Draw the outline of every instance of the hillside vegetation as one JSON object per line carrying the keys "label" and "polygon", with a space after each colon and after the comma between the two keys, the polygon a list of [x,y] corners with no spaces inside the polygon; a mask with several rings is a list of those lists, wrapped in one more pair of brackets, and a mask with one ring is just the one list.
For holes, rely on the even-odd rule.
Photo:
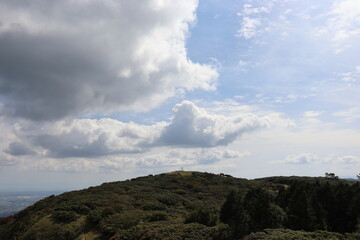
{"label": "hillside vegetation", "polygon": [[356,183],[323,178],[279,177],[250,180],[235,178],[228,175],[181,171],[172,173],[146,176],[120,182],[105,183],[100,186],[48,197],[27,208],[12,217],[0,218],[0,240],[7,240],[46,240],[68,240],[72,239],[81,240],[102,239],[121,240],[147,240],[214,239],[218,240],[245,239],[335,239],[348,240],[358,239],[360,204],[360,185]]}

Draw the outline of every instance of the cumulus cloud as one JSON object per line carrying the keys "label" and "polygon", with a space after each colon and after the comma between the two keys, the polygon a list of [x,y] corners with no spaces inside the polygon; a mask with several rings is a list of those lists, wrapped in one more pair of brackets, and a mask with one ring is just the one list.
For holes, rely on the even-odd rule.
{"label": "cumulus cloud", "polygon": [[124,123],[120,121],[105,118],[100,120],[90,119],[77,119],[71,122],[65,121],[59,122],[55,128],[50,127],[46,128],[45,133],[40,133],[36,132],[28,137],[34,146],[39,147],[45,150],[45,155],[58,158],[81,157],[96,157],[117,154],[143,153],[146,149],[142,145],[150,145],[157,137],[161,128],[161,123],[150,126],[140,125],[133,123]]}
{"label": "cumulus cloud", "polygon": [[238,137],[245,133],[269,126],[268,125],[268,121],[253,114],[245,114],[232,117],[228,117],[223,115],[211,114],[193,104],[192,102],[184,101],[173,108],[174,115],[170,123],[164,129],[158,141],[158,144],[163,145],[172,145],[186,147],[212,147],[222,145],[226,145],[234,141]]}
{"label": "cumulus cloud", "polygon": [[[221,114],[210,113],[189,101],[185,101],[173,107],[173,116],[169,122],[158,122],[151,125],[143,125],[131,122],[127,123],[108,118],[96,119],[85,119],[61,120],[54,122],[35,123],[30,121],[20,121],[13,129],[13,139],[6,147],[4,152],[13,156],[36,155],[51,158],[98,158],[104,156],[137,154],[147,152],[154,148],[168,146],[190,148],[208,148],[230,144],[244,134],[260,129],[268,127],[272,120],[281,121],[281,116],[262,117],[251,113],[239,113],[235,115],[228,116]],[[197,157],[205,162],[219,157],[202,154]],[[233,156],[231,152],[221,156],[225,158]]]}
{"label": "cumulus cloud", "polygon": [[185,44],[189,26],[195,20],[196,0],[172,2],[168,1],[150,0],[143,1],[140,6],[137,2],[108,0],[99,2],[94,0],[84,1],[46,1],[36,2],[25,0],[1,1],[0,7],[0,94],[4,98],[3,114],[35,120],[55,120],[74,115],[83,114],[103,113],[127,109],[142,111],[150,109],[179,91],[196,89],[213,90],[216,84],[217,70],[213,67],[192,62],[187,56]]}

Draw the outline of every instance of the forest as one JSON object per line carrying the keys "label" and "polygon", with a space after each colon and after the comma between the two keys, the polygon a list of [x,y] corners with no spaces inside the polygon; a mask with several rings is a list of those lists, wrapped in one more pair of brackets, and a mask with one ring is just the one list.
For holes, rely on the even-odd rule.
{"label": "forest", "polygon": [[221,210],[220,220],[230,226],[232,235],[232,239],[239,239],[250,233],[259,231],[269,228],[285,228],[295,230],[313,231],[322,230],[341,233],[350,233],[359,231],[360,221],[360,184],[336,183],[331,184],[328,182],[321,184],[318,180],[314,183],[296,182],[275,189],[251,188],[244,191],[232,191],[228,196]]}

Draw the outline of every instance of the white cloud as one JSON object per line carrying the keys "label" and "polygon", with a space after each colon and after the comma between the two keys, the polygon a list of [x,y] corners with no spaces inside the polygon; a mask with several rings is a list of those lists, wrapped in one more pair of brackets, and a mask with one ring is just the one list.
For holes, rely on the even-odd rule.
{"label": "white cloud", "polygon": [[322,122],[320,119],[316,118],[308,117],[303,118],[300,122],[302,127],[304,128],[308,128],[312,129],[317,126],[317,127],[321,128],[322,127],[326,127],[326,125],[330,124],[328,123]]}
{"label": "white cloud", "polygon": [[328,14],[330,17],[328,20],[326,28],[321,30],[323,31],[332,33],[333,37],[332,39],[335,43],[336,48],[335,52],[338,53],[342,52],[344,49],[348,47],[344,42],[353,39],[358,39],[360,36],[360,29],[359,31],[360,23],[360,6],[358,0],[344,0],[342,1],[336,1],[332,7],[332,8]]}
{"label": "white cloud", "polygon": [[152,166],[179,166],[200,165],[204,165],[213,164],[217,163],[221,161],[225,161],[228,159],[240,159],[250,154],[246,152],[243,153],[231,150],[205,149],[197,149],[193,150],[185,149],[174,149],[169,151],[158,154],[143,157],[140,161],[136,161],[138,166],[144,167],[145,166],[149,167]]}
{"label": "white cloud", "polygon": [[358,67],[355,67],[354,71],[348,72],[346,72],[338,74],[341,78],[342,81],[350,83],[352,82],[356,82],[360,81],[360,66],[356,66]]}
{"label": "white cloud", "polygon": [[302,153],[300,154],[293,154],[289,155],[283,160],[274,161],[273,163],[280,163],[297,164],[304,164],[313,163],[319,159],[318,156],[312,153]]}
{"label": "white cloud", "polygon": [[215,164],[221,161],[227,161],[230,159],[240,159],[249,155],[249,153],[245,152],[243,153],[231,150],[205,149],[172,149],[159,153],[142,155],[134,157],[130,156],[112,156],[105,158],[100,158],[95,161],[90,159],[46,159],[35,161],[30,165],[27,166],[27,168],[43,171],[68,172],[112,172],[127,169],[158,168],[171,167],[175,167],[179,169],[182,167],[188,167],[198,165],[208,165]]}
{"label": "white cloud", "polygon": [[330,14],[333,18],[329,20],[333,24],[333,28],[337,30],[336,35],[336,39],[339,40],[348,37],[353,34],[359,34],[360,32],[358,28],[360,21],[360,6],[358,0],[342,0],[344,1],[339,1],[334,4]]}
{"label": "white cloud", "polygon": [[[267,121],[267,127],[291,127],[296,126],[295,122],[289,118],[286,117],[283,113],[271,111],[265,111],[259,107],[255,105],[246,105],[241,103],[241,100],[245,97],[241,96],[234,96],[234,98],[229,98],[222,101],[215,101],[207,103],[205,108],[208,113],[212,114],[216,114],[223,115],[231,117],[237,117],[240,115],[252,114],[259,117],[261,119]],[[261,98],[264,96],[260,95],[257,97]]]}
{"label": "white cloud", "polygon": [[313,118],[318,117],[322,115],[322,112],[320,111],[307,111],[303,113],[304,117],[309,118]]}
{"label": "white cloud", "polygon": [[274,94],[268,95],[262,94],[258,94],[255,96],[257,99],[253,101],[256,103],[268,103],[283,104],[287,104],[296,102],[300,100],[306,99],[310,97],[314,97],[314,94],[296,94],[292,93],[290,94],[278,94],[274,96],[272,95]]}
{"label": "white cloud", "polygon": [[318,126],[320,128],[325,126],[329,124],[329,123],[322,122],[318,117],[319,117],[324,113],[321,111],[307,111],[303,113],[303,117],[300,121],[301,126],[305,128],[313,128]]}
{"label": "white cloud", "polygon": [[318,155],[311,153],[303,153],[299,154],[293,154],[289,155],[283,160],[272,161],[269,163],[288,164],[311,164],[315,163],[336,164],[359,164],[360,162],[360,157],[352,155],[345,155],[337,157],[333,155],[329,155],[324,157],[319,157]]}
{"label": "white cloud", "polygon": [[27,168],[41,171],[64,172],[98,172],[99,168],[97,163],[89,160],[83,159],[71,159],[67,160],[61,159],[62,160],[54,159],[42,159],[37,161],[33,161],[31,165],[30,166],[26,166]]}
{"label": "white cloud", "polygon": [[242,96],[236,96],[233,98],[228,98],[221,101],[204,102],[200,102],[205,106],[206,111],[212,114],[217,114],[229,116],[237,116],[238,114],[257,113],[258,109],[256,106],[246,105],[240,102],[246,97]]}
{"label": "white cloud", "polygon": [[110,0],[102,1],[91,0],[85,1],[74,1],[70,0],[31,2],[23,0],[19,1],[1,1],[0,7],[0,95],[5,99],[2,114],[36,120],[56,120],[69,116],[84,114],[104,113],[128,109],[139,111],[144,111],[156,106],[179,91],[190,91],[195,89],[214,90],[218,73],[214,67],[192,62],[187,56],[185,41],[189,34],[189,25],[195,21],[196,0],[172,2],[168,1],[146,0],[139,4],[135,2]]}
{"label": "white cloud", "polygon": [[243,17],[241,27],[237,32],[237,36],[240,37],[242,37],[246,39],[249,39],[255,36],[257,32],[257,27],[261,26],[261,19],[259,18]]}
{"label": "white cloud", "polygon": [[[245,105],[240,102],[244,97],[235,96],[232,100],[232,98],[225,99],[224,101],[215,101],[207,103],[205,108],[209,113],[214,114],[218,114],[227,116],[232,117],[237,117],[242,114],[245,115],[250,113],[260,118],[261,119],[265,120],[267,128],[288,127],[293,127],[297,125],[293,120],[289,118],[284,114],[280,112],[271,111],[267,111],[255,105]],[[258,98],[263,98],[263,96],[259,94]]]}
{"label": "white cloud", "polygon": [[250,15],[257,14],[265,12],[269,12],[270,10],[269,6],[253,7],[253,5],[251,4],[244,4],[243,6],[243,10],[241,14],[239,15]]}
{"label": "white cloud", "polygon": [[349,109],[342,111],[335,112],[333,115],[341,118],[345,121],[348,122],[352,122],[360,119],[360,108],[352,108],[350,109]]}
{"label": "white cloud", "polygon": [[245,39],[250,39],[254,37],[258,33],[258,29],[262,24],[263,18],[262,18],[258,16],[262,13],[268,13],[271,9],[270,5],[263,6],[259,7],[255,7],[251,4],[244,4],[243,7],[242,11],[237,14],[242,17],[240,29],[237,32],[237,37],[241,37]]}

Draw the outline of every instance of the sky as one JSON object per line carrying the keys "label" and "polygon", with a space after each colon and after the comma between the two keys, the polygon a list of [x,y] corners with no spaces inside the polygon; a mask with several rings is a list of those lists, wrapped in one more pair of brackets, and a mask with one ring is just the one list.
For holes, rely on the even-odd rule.
{"label": "sky", "polygon": [[31,190],[71,190],[146,175],[181,170],[225,173],[236,177],[255,178],[270,176],[324,176],[325,172],[332,172],[341,177],[356,177],[360,172],[360,6],[359,0],[189,0],[185,1],[153,0],[132,1],[120,0],[74,0],[52,1],[13,0],[0,2],[0,191]]}

